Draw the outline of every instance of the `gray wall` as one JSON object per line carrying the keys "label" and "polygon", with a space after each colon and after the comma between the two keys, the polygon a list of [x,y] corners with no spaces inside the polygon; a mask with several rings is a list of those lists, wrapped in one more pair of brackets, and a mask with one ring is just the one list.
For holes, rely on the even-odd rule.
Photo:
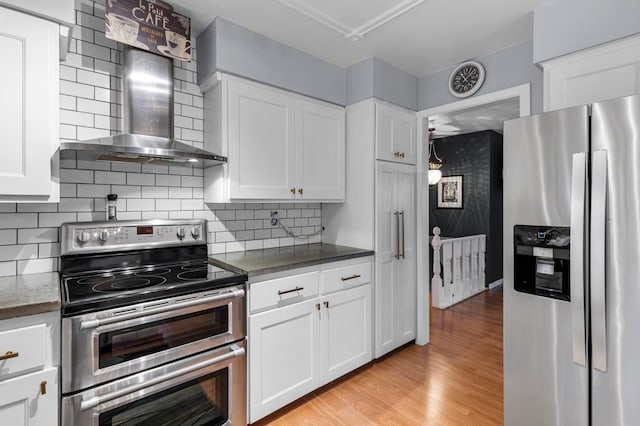
{"label": "gray wall", "polygon": [[486,284],[491,283],[502,278],[502,135],[492,131],[484,131],[471,134],[457,136],[436,140],[436,152],[447,161],[442,169],[443,176],[463,175],[463,209],[447,209],[437,208],[437,184],[429,187],[429,229],[432,230],[434,226],[440,227],[444,237],[459,237],[480,234],[487,234],[486,257]]}
{"label": "gray wall", "polygon": [[[538,113],[543,111],[543,74],[541,69],[533,63],[533,41],[528,41],[503,50],[484,56],[475,59],[484,65],[486,72],[485,82],[478,92],[474,96],[486,94],[524,84],[531,83],[531,113]],[[448,79],[456,64],[436,73],[418,78],[418,110],[425,109],[461,100],[451,95],[448,89]]]}
{"label": "gray wall", "polygon": [[548,0],[537,8],[534,12],[534,44],[533,61],[536,63],[640,32],[640,0]]}
{"label": "gray wall", "polygon": [[417,77],[376,58],[369,58],[346,69],[346,99],[347,105],[372,97],[378,98],[415,111],[418,105],[417,99],[418,81]]}
{"label": "gray wall", "polygon": [[198,84],[200,84],[216,71],[229,73],[301,94],[345,106],[345,69],[273,40],[265,36],[238,25],[217,17],[197,38],[197,43],[200,47],[200,55],[202,59],[198,64]]}

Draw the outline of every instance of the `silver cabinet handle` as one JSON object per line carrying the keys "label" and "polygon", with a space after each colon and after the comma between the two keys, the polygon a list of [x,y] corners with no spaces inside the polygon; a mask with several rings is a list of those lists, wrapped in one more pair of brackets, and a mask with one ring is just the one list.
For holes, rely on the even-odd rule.
{"label": "silver cabinet handle", "polygon": [[592,353],[592,364],[595,369],[606,372],[607,368],[606,323],[606,283],[605,268],[606,209],[607,169],[607,151],[593,151],[592,164],[591,224],[590,264],[591,268],[590,284]]}
{"label": "silver cabinet handle", "polygon": [[279,290],[277,293],[278,295],[282,295],[294,292],[298,292],[304,290],[304,287],[298,287],[296,286],[295,288],[287,290],[281,291],[283,290]]}
{"label": "silver cabinet handle", "polygon": [[571,192],[570,231],[571,242],[570,257],[570,266],[571,324],[573,361],[578,365],[586,366],[586,343],[584,293],[585,278],[584,273],[585,213],[586,191],[586,153],[573,153]]}
{"label": "silver cabinet handle", "polygon": [[356,274],[346,277],[341,277],[342,282],[343,281],[346,281],[358,278],[362,277],[361,276],[360,274]]}
{"label": "silver cabinet handle", "polygon": [[401,255],[404,260],[405,256],[405,226],[404,215],[404,211],[402,211],[400,212],[402,224],[402,253]]}
{"label": "silver cabinet handle", "polygon": [[80,406],[81,410],[84,411],[94,408],[101,404],[151,386],[182,376],[202,368],[245,354],[245,349],[232,344],[229,352],[223,355],[210,359],[173,371],[165,375],[148,380],[104,395],[99,396],[95,396],[87,400],[82,400]]}
{"label": "silver cabinet handle", "polygon": [[96,328],[100,326],[112,324],[129,320],[149,316],[155,314],[167,312],[205,303],[230,299],[240,297],[244,297],[245,291],[241,289],[230,289],[229,291],[208,297],[198,298],[183,302],[165,305],[159,307],[110,317],[91,320],[81,320],[80,327],[82,330]]}
{"label": "silver cabinet handle", "polygon": [[399,219],[399,213],[397,210],[394,214],[396,218],[396,254],[393,256],[397,259],[401,258],[400,257],[400,247],[399,249],[400,243],[400,233],[399,226],[400,228]]}

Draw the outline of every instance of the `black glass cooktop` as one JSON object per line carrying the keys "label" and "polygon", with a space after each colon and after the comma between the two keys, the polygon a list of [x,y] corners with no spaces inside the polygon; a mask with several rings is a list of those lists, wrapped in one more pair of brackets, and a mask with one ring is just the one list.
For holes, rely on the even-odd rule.
{"label": "black glass cooktop", "polygon": [[63,304],[63,315],[75,314],[89,312],[127,305],[138,302],[152,300],[212,289],[239,283],[245,283],[247,276],[239,274],[210,265],[204,261],[121,269],[68,276],[63,276],[62,280]]}

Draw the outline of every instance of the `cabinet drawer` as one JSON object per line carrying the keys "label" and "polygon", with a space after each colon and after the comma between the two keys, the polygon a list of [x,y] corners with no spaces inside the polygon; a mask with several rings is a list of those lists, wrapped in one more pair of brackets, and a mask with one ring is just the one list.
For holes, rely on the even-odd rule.
{"label": "cabinet drawer", "polygon": [[323,294],[331,293],[345,289],[354,287],[371,282],[371,263],[369,262],[345,266],[328,270],[322,272],[322,286],[321,290]]}
{"label": "cabinet drawer", "polygon": [[318,271],[314,272],[286,277],[283,278],[250,284],[250,311],[253,312],[270,307],[275,307],[279,305],[284,305],[310,298],[318,295]]}
{"label": "cabinet drawer", "polygon": [[39,368],[45,365],[46,359],[46,348],[47,342],[46,327],[45,323],[32,326],[26,327],[0,332],[0,359],[6,356],[6,359],[0,361],[0,379],[24,371]]}

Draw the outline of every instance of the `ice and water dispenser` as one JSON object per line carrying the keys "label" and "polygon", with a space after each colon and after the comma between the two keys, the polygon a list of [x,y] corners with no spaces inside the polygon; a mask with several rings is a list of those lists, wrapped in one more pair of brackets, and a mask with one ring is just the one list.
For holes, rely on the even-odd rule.
{"label": "ice and water dispenser", "polygon": [[569,289],[570,253],[570,227],[560,227],[517,225],[514,228],[514,289],[517,291],[569,301],[570,297]]}

